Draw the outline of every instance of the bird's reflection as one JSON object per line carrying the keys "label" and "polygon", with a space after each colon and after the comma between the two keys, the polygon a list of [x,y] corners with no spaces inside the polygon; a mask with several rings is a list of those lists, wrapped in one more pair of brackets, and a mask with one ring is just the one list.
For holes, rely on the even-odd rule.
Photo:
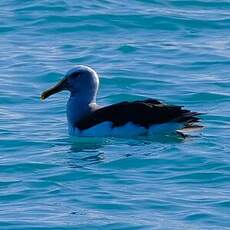
{"label": "bird's reflection", "polygon": [[83,161],[94,162],[100,162],[104,160],[104,152],[99,152],[98,154],[84,157],[85,158],[82,158]]}
{"label": "bird's reflection", "polygon": [[104,156],[103,147],[109,143],[109,140],[104,138],[89,138],[83,137],[85,138],[79,138],[73,137],[70,139],[70,143],[69,154],[70,152],[68,164],[71,168],[83,168],[93,164],[96,164],[104,161]]}
{"label": "bird's reflection", "polygon": [[70,141],[71,145],[70,150],[72,152],[80,152],[85,151],[96,150],[103,147],[105,145],[109,143],[109,139],[104,138],[100,138],[92,137],[93,138],[87,137],[83,137],[79,138],[75,137],[71,137]]}
{"label": "bird's reflection", "polygon": [[[152,145],[156,147],[160,144],[161,147],[170,144],[178,144],[190,139],[192,137],[183,137],[176,135],[171,135],[167,136],[157,136],[153,137],[151,136],[147,136],[132,138],[112,138],[86,137],[82,138],[73,137],[69,139],[69,145],[70,143],[68,162],[69,167],[74,168],[84,168],[96,164],[106,161],[106,149],[105,147],[110,145],[115,146],[123,145],[132,147],[139,146],[148,145]],[[126,152],[123,157],[129,157],[133,155],[131,147],[130,152]],[[151,151],[147,153],[151,155]],[[145,155],[145,153],[142,154]]]}

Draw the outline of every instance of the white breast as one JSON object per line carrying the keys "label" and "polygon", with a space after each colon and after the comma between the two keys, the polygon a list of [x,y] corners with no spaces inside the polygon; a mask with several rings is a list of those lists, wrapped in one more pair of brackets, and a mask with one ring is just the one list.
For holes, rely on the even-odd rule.
{"label": "white breast", "polygon": [[179,129],[178,123],[172,122],[164,124],[156,125],[151,126],[149,129],[147,129],[141,126],[136,125],[130,122],[124,125],[124,126],[112,128],[112,122],[104,122],[85,130],[81,131],[77,128],[71,127],[69,124],[69,131],[70,135],[74,136],[85,137],[103,137],[107,136],[124,137],[129,137],[143,135],[160,135],[173,132],[178,129]]}
{"label": "white breast", "polygon": [[69,131],[70,135],[76,136],[87,137],[93,137],[114,136],[118,137],[131,136],[135,136],[147,134],[147,129],[146,129],[143,127],[130,123],[125,124],[124,126],[112,128],[112,122],[103,122],[99,124],[88,129],[81,131],[77,128],[72,128],[74,127],[69,126]]}

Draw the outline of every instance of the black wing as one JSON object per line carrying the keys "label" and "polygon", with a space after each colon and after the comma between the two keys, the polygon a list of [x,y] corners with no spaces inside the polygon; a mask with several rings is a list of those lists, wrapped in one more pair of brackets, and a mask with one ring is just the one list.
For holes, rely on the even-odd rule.
{"label": "black wing", "polygon": [[102,122],[109,121],[113,123],[113,127],[118,127],[124,125],[129,122],[142,126],[146,128],[154,124],[160,124],[171,121],[174,121],[186,123],[191,123],[198,122],[199,118],[195,116],[200,114],[199,113],[188,111],[190,110],[185,110],[180,106],[167,105],[162,103],[157,100],[153,99],[142,100],[144,101],[123,102],[115,104],[105,107],[99,109],[91,113],[76,123],[75,126],[81,130],[87,129],[96,125]]}

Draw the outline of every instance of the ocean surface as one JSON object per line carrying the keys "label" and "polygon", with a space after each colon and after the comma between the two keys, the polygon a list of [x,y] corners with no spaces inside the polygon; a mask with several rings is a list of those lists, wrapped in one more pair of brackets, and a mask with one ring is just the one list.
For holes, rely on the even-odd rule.
{"label": "ocean surface", "polygon": [[[108,0],[79,1],[69,0],[23,0],[1,0],[0,5],[0,163],[0,230],[52,230],[101,229],[158,229],[221,230],[230,229],[230,0],[126,0],[122,1]],[[68,93],[64,92],[56,95],[43,102],[40,101],[40,93],[60,80],[66,72],[76,64],[89,65],[99,73],[101,82],[98,98],[98,104],[109,104],[126,100],[132,100],[153,97],[172,104],[183,105],[188,109],[205,113],[202,123],[205,127],[202,132],[185,139],[172,136],[149,138],[78,138],[73,140],[68,136],[65,109]]]}

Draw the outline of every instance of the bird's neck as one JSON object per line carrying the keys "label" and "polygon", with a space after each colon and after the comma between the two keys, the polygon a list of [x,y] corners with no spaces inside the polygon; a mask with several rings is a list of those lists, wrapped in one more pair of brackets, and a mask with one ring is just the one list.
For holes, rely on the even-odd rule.
{"label": "bird's neck", "polygon": [[74,126],[79,120],[90,112],[92,104],[96,103],[95,99],[94,98],[92,99],[83,97],[75,96],[71,95],[67,103],[67,118],[69,126],[75,127]]}

